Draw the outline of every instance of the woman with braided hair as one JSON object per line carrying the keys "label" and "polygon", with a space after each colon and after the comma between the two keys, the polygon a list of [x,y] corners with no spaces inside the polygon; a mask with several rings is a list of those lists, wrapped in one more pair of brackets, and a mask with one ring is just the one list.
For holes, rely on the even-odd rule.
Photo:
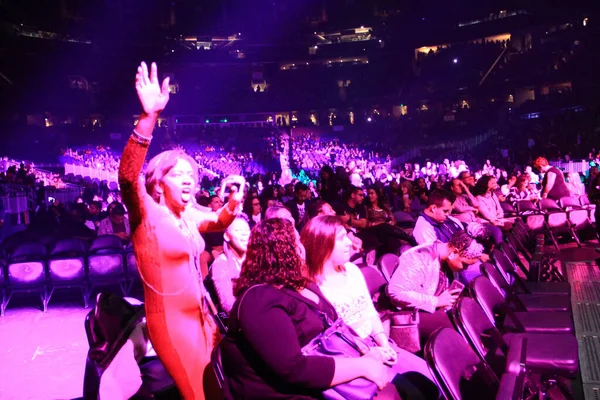
{"label": "woman with braided hair", "polygon": [[393,303],[400,308],[419,309],[419,331],[422,343],[438,328],[444,326],[453,327],[445,311],[452,306],[462,291],[462,288],[452,289],[451,284],[454,279],[454,273],[459,272],[477,261],[483,255],[484,247],[464,231],[458,231],[452,235],[448,244],[437,241],[414,247],[402,254],[399,260],[399,266],[394,273],[388,286],[388,293]]}
{"label": "woman with braided hair", "polygon": [[219,394],[210,363],[210,354],[219,335],[216,325],[211,318],[206,301],[207,296],[201,280],[198,261],[205,245],[199,232],[222,231],[235,219],[243,195],[244,179],[238,176],[226,178],[225,184],[232,185],[228,204],[216,212],[201,210],[194,199],[198,176],[197,166],[193,159],[180,150],[164,151],[149,161],[144,182],[139,178],[158,117],[169,100],[169,77],[159,84],[156,64],[152,64],[149,74],[147,64],[141,63],[137,72],[135,85],[143,111],[122,155],[119,171],[119,178],[123,199],[129,211],[132,240],[139,272],[143,282],[148,333],[157,354],[185,399],[219,398]]}

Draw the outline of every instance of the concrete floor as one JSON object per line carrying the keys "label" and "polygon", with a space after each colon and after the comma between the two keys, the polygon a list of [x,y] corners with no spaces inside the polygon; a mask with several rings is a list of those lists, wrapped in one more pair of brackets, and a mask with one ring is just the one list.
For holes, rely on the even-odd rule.
{"label": "concrete floor", "polygon": [[0,319],[0,399],[5,400],[52,400],[76,398],[82,396],[84,369],[88,346],[83,324],[86,315],[89,311],[80,306],[54,305],[45,313],[32,307],[17,306],[7,309],[6,315]]}

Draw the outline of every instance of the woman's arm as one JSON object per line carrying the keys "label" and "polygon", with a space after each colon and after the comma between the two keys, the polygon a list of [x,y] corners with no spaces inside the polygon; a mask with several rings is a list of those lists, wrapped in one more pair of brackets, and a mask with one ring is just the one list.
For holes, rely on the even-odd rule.
{"label": "woman's arm", "polygon": [[156,63],[152,63],[151,70],[149,74],[146,63],[142,62],[138,69],[136,76],[136,89],[143,111],[134,131],[127,144],[122,155],[119,168],[119,182],[123,200],[129,212],[130,225],[133,231],[139,225],[146,211],[146,205],[153,202],[140,181],[140,176],[155,125],[159,115],[166,106],[169,99],[169,78],[165,79],[161,85],[159,85]]}
{"label": "woman's arm", "polygon": [[546,174],[547,175],[547,179],[546,184],[543,190],[542,197],[543,198],[547,198],[549,192],[550,192],[554,185],[556,178],[556,174],[553,172],[548,171]]}

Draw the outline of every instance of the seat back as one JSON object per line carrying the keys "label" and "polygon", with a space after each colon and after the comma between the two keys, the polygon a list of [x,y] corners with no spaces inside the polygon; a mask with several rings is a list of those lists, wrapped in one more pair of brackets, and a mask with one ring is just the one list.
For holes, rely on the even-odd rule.
{"label": "seat back", "polygon": [[123,246],[120,238],[114,235],[101,235],[96,238],[92,243],[89,249],[90,253],[95,253],[99,254],[102,253],[106,254],[119,251],[123,251]]}
{"label": "seat back", "polygon": [[517,211],[513,205],[507,202],[501,202],[500,204],[503,211],[506,217],[508,217],[516,215]]}
{"label": "seat back", "polygon": [[579,197],[579,204],[583,207],[587,207],[592,205],[587,195],[588,194],[584,194]]}
{"label": "seat back", "polygon": [[57,257],[64,258],[75,257],[79,257],[86,253],[86,247],[83,241],[75,238],[59,240],[54,246],[50,254],[52,258]]}
{"label": "seat back", "polygon": [[380,271],[373,267],[369,266],[364,266],[359,268],[364,277],[371,297],[372,299],[378,292],[379,294],[387,283]]}
{"label": "seat back", "polygon": [[382,256],[379,261],[379,266],[380,270],[387,281],[389,282],[399,264],[399,257],[395,254],[389,253]]}
{"label": "seat back", "polygon": [[457,332],[449,328],[441,328],[432,334],[425,345],[424,355],[429,367],[445,398],[450,400],[459,399],[469,400],[474,399],[494,399],[498,390],[499,382],[485,362],[484,363]]}
{"label": "seat back", "polygon": [[505,357],[501,354],[496,354],[499,348],[504,352],[508,349],[501,334],[491,322],[481,307],[471,297],[461,297],[454,306],[452,310],[453,317],[459,331],[465,338],[481,359],[487,362],[496,373],[497,377],[503,373],[506,361]]}
{"label": "seat back", "polygon": [[579,202],[576,198],[569,196],[559,199],[559,204],[561,208],[567,211],[578,209],[582,208]]}
{"label": "seat back", "polygon": [[521,200],[516,203],[517,212],[522,215],[524,214],[539,213],[539,209],[534,202],[533,202],[529,200]]}
{"label": "seat back", "polygon": [[584,229],[592,225],[589,217],[588,210],[580,209],[574,209],[569,212],[568,216],[569,220],[574,228],[579,230],[580,229]]}
{"label": "seat back", "polygon": [[41,243],[37,242],[32,242],[30,243],[25,243],[20,245],[15,248],[10,258],[10,262],[15,262],[35,260],[44,260],[47,254],[47,250],[45,246]]}
{"label": "seat back", "polygon": [[503,243],[503,246],[494,250],[493,255],[494,263],[498,268],[504,279],[512,285],[513,281],[513,274],[516,273],[514,265],[511,261],[501,249],[509,246]]}
{"label": "seat back", "polygon": [[541,211],[546,213],[555,212],[562,212],[565,210],[562,210],[555,200],[547,198],[540,200],[539,205]]}
{"label": "seat back", "polygon": [[488,278],[484,276],[478,276],[470,283],[469,288],[471,295],[477,302],[485,312],[491,322],[495,324],[497,316],[505,310],[506,306],[506,301],[502,294]]}
{"label": "seat back", "polygon": [[496,288],[500,290],[504,297],[508,296],[512,291],[510,285],[504,278],[503,276],[493,264],[485,262],[487,263],[482,263],[481,268],[484,275],[493,283]]}

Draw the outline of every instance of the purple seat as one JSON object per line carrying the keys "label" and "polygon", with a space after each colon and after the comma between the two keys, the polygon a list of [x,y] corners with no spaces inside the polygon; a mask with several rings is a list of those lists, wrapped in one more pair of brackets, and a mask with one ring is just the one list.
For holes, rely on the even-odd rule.
{"label": "purple seat", "polygon": [[425,345],[425,358],[433,375],[446,399],[466,400],[477,399],[506,399],[519,398],[523,391],[523,372],[514,373],[510,372],[505,373],[500,382],[486,362],[481,360],[458,333],[449,328],[441,328],[432,334]]}
{"label": "purple seat", "polygon": [[79,239],[71,238],[58,241],[51,252],[48,263],[50,289],[49,294],[49,300],[55,290],[61,288],[69,288],[76,287],[80,289],[83,297],[84,308],[88,308],[88,298],[87,294],[88,288],[88,283],[86,277],[85,259],[86,251],[85,243]]}
{"label": "purple seat", "polygon": [[553,200],[548,198],[540,200],[540,208],[543,213],[546,214],[546,220],[547,232],[552,240],[557,250],[560,250],[554,234],[566,233],[570,233],[577,243],[580,246],[580,241],[570,221],[567,213]]}
{"label": "purple seat", "polygon": [[[516,270],[515,265],[515,260],[520,263],[518,256],[512,247],[507,243],[501,243],[499,249],[501,250],[493,255],[497,266],[508,276],[512,277],[514,284],[511,286],[517,291],[529,294],[570,294],[571,292],[570,284],[567,282],[535,282],[523,280]],[[521,262],[520,267],[524,269]],[[527,274],[529,272],[525,270]]]}
{"label": "purple seat", "polygon": [[359,268],[365,279],[370,295],[372,298],[383,290],[387,283],[380,271],[373,267],[369,266],[364,266]]}
{"label": "purple seat", "polygon": [[38,292],[42,303],[42,311],[47,312],[48,296],[47,284],[46,263],[47,254],[46,247],[41,243],[33,242],[19,245],[14,250],[8,261],[6,279],[6,287],[7,295],[3,297],[1,308],[3,314],[14,293],[21,292]]}
{"label": "purple seat", "polygon": [[521,200],[516,203],[516,207],[518,215],[522,217],[524,221],[528,231],[533,234],[542,234],[546,232],[545,216],[541,213],[538,207],[534,202],[527,200]]}
{"label": "purple seat", "polygon": [[510,303],[515,311],[570,311],[571,305],[569,296],[565,294],[522,294],[516,295],[506,277],[499,271],[497,267],[489,263],[483,263],[481,267],[484,274],[502,293],[508,303]]}
{"label": "purple seat", "polygon": [[398,255],[389,253],[383,255],[378,262],[379,268],[385,278],[388,283],[399,264],[399,259]]}
{"label": "purple seat", "polygon": [[487,277],[483,276],[479,276],[470,283],[469,289],[472,296],[483,309],[490,320],[503,331],[508,332],[533,333],[573,333],[574,327],[571,313],[562,311],[541,311],[523,312],[513,311],[501,293]]}
{"label": "purple seat", "polygon": [[472,298],[462,297],[453,308],[453,316],[459,330],[482,359],[487,361],[497,374],[507,370],[515,372],[521,368],[521,350],[523,339],[527,338],[527,347],[525,357],[525,363],[527,370],[532,372],[571,377],[575,375],[578,369],[578,346],[577,339],[571,334],[534,334],[510,333],[503,335],[492,323],[478,304]]}
{"label": "purple seat", "polygon": [[500,204],[505,216],[508,217],[512,217],[516,216],[517,212],[517,211],[513,205],[507,202],[501,202]]}
{"label": "purple seat", "polygon": [[97,237],[92,243],[89,250],[88,261],[88,280],[91,286],[119,285],[123,296],[127,295],[128,288],[125,273],[125,266],[123,246],[121,241],[116,235],[103,235]]}
{"label": "purple seat", "polygon": [[559,199],[558,203],[563,210],[567,211],[583,209],[583,208],[577,199],[573,197],[569,196]]}

